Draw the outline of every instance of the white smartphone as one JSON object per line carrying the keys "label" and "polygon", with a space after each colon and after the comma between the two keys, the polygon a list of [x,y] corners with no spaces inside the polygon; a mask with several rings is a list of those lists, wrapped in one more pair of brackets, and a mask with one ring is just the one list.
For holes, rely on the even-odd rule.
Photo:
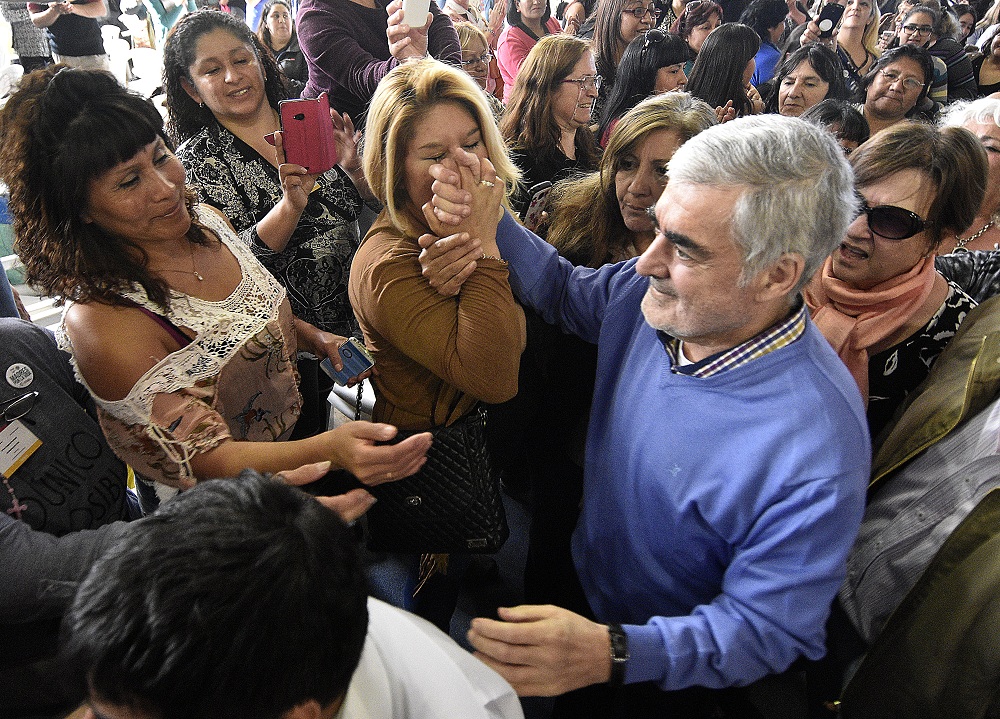
{"label": "white smartphone", "polygon": [[402,10],[403,12],[403,17],[402,21],[414,28],[423,27],[426,22],[426,18],[429,11],[429,4],[430,0],[403,0]]}

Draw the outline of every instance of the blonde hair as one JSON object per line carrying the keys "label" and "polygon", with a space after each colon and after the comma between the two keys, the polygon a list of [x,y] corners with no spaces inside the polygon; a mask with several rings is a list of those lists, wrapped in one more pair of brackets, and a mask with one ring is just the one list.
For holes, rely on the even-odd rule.
{"label": "blonde hair", "polygon": [[454,26],[458,35],[462,50],[466,50],[471,41],[475,38],[481,40],[487,51],[491,50],[485,33],[473,23],[466,21],[455,21]]}
{"label": "blonde hair", "polygon": [[409,199],[405,186],[405,160],[415,127],[422,117],[434,106],[447,102],[456,103],[468,112],[478,125],[488,157],[505,185],[507,197],[518,182],[521,174],[510,159],[505,145],[500,135],[484,93],[468,74],[434,59],[430,58],[398,66],[385,76],[378,86],[371,102],[366,124],[363,168],[372,191],[385,207],[391,222],[410,236],[416,237],[424,231],[405,213]]}

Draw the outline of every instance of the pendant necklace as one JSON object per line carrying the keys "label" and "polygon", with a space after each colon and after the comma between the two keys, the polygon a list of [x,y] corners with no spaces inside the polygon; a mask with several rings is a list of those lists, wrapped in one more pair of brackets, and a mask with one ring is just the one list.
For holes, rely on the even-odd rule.
{"label": "pendant necklace", "polygon": [[977,239],[990,229],[995,223],[997,219],[995,215],[978,231],[967,238],[963,238],[956,234],[955,236],[957,241],[952,253],[964,252],[968,252],[966,245]]}
{"label": "pendant necklace", "polygon": [[189,243],[189,248],[191,256],[192,266],[192,270],[172,269],[162,269],[158,272],[176,272],[193,275],[198,281],[204,281],[203,274],[199,273],[196,266],[193,247],[193,243]]}

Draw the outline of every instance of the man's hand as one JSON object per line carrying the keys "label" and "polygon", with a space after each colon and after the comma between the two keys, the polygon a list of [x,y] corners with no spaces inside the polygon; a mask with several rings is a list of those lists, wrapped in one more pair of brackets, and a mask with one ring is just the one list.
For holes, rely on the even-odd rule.
{"label": "man's hand", "polygon": [[611,673],[611,644],[607,627],[565,609],[549,605],[524,605],[512,608],[499,608],[502,621],[474,618],[467,638],[477,651],[476,656],[506,679],[520,696],[555,696],[578,688],[608,681]]}
{"label": "man's hand", "polygon": [[481,242],[464,232],[439,239],[433,235],[423,235],[417,240],[422,248],[419,257],[423,275],[428,279],[429,284],[443,296],[450,297],[458,294],[462,285],[475,270],[477,266],[476,262],[482,255]]}
{"label": "man's hand", "polygon": [[428,33],[433,17],[428,11],[424,25],[415,27],[412,22],[408,23],[404,22],[402,7],[402,0],[394,0],[386,8],[389,17],[386,31],[390,54],[401,61],[422,59],[428,55]]}

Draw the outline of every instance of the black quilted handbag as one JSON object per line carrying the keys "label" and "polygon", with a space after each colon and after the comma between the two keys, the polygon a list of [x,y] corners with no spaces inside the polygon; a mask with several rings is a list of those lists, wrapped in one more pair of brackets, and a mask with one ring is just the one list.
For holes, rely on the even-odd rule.
{"label": "black quilted handbag", "polygon": [[[368,545],[372,550],[405,553],[493,553],[500,549],[508,537],[509,532],[499,484],[491,469],[485,435],[485,410],[477,407],[452,425],[433,429],[434,439],[425,464],[417,474],[398,481],[383,483],[368,490],[379,499],[367,513]],[[420,432],[400,431],[393,443]]]}

